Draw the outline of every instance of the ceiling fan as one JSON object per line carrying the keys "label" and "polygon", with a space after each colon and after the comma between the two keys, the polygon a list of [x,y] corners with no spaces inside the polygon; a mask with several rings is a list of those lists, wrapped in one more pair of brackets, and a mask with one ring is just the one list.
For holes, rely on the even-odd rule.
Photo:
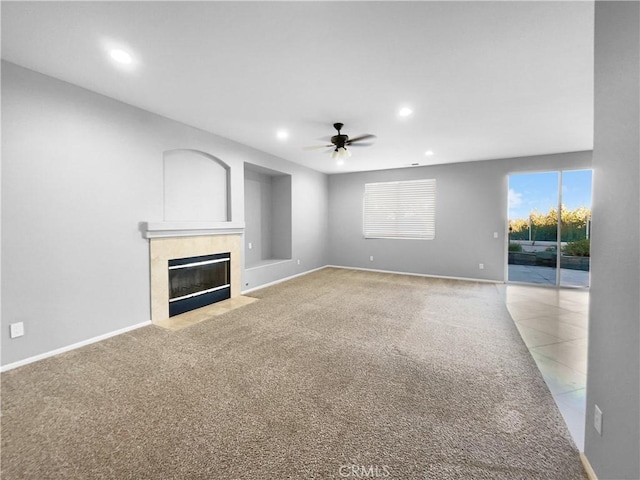
{"label": "ceiling fan", "polygon": [[305,149],[313,149],[330,147],[332,149],[331,158],[340,161],[350,157],[351,153],[347,148],[347,146],[368,146],[372,145],[372,142],[361,142],[364,140],[375,139],[377,135],[367,134],[362,135],[350,139],[348,135],[340,133],[344,125],[341,123],[334,123],[333,126],[337,131],[337,135],[335,135],[330,138],[331,144],[311,147],[302,147]]}

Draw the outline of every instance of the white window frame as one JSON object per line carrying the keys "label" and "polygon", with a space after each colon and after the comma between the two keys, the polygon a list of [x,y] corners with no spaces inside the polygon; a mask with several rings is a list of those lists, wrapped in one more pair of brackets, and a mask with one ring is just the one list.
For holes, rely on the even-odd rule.
{"label": "white window frame", "polygon": [[364,238],[373,239],[412,239],[431,240],[435,239],[436,215],[436,179],[421,179],[419,180],[366,183],[363,198],[363,232]]}

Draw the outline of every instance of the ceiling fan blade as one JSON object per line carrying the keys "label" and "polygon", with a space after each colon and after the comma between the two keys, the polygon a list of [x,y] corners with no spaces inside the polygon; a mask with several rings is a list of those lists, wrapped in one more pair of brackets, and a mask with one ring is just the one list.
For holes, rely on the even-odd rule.
{"label": "ceiling fan blade", "polygon": [[377,138],[376,135],[369,134],[365,134],[360,136],[349,139],[346,143],[348,144],[352,144],[352,143],[361,141],[361,140]]}
{"label": "ceiling fan blade", "polygon": [[374,142],[357,142],[359,143],[349,144],[350,147],[368,147],[374,145]]}
{"label": "ceiling fan blade", "polygon": [[333,145],[318,145],[316,146],[305,146],[301,147],[303,151],[304,150],[314,150],[323,148],[334,147]]}

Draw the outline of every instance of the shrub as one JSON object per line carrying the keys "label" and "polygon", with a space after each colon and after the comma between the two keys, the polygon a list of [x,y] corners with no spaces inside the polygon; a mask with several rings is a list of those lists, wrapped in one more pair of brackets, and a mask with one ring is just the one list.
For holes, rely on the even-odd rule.
{"label": "shrub", "polygon": [[[555,241],[557,237],[558,223],[558,208],[551,207],[546,214],[534,210],[529,213],[528,218],[509,219],[509,223],[510,239],[515,240],[548,241]],[[572,242],[586,237],[587,224],[590,221],[591,211],[585,207],[580,207],[574,210],[568,210],[564,204],[561,208],[561,241],[566,242]]]}
{"label": "shrub", "polygon": [[509,243],[508,251],[511,252],[522,252],[522,245],[518,243]]}
{"label": "shrub", "polygon": [[567,255],[574,256],[590,257],[590,239],[583,239],[577,241],[568,243],[563,249],[563,253]]}

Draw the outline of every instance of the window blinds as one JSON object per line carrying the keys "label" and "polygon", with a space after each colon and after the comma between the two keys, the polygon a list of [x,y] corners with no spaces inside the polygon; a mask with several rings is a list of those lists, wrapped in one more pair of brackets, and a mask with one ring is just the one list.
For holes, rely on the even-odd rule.
{"label": "window blinds", "polygon": [[365,184],[363,216],[363,222],[364,238],[423,239],[431,240],[435,238],[436,179],[423,179],[420,180],[373,183]]}

